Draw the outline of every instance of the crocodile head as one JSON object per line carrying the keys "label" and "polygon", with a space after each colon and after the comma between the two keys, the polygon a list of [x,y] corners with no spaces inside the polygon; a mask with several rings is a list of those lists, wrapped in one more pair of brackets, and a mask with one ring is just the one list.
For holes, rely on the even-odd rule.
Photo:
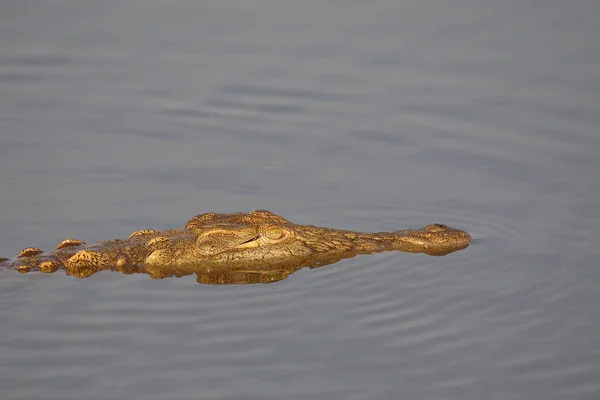
{"label": "crocodile head", "polygon": [[176,237],[160,243],[164,244],[152,252],[145,260],[145,265],[190,265],[194,264],[231,266],[247,264],[289,262],[321,254],[350,253],[356,254],[390,250],[401,250],[415,252],[422,252],[433,255],[442,255],[464,248],[469,244],[471,237],[464,232],[439,224],[430,225],[420,230],[409,230],[393,232],[365,233],[317,227],[310,225],[295,225],[282,217],[265,210],[258,210],[250,213],[217,214],[209,213],[196,216],[187,222],[185,228],[191,235],[186,241]]}

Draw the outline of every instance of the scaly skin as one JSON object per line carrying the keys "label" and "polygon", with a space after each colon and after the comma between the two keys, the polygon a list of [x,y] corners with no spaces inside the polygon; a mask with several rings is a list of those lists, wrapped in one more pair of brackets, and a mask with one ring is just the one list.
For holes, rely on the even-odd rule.
{"label": "scaly skin", "polygon": [[367,233],[331,229],[307,225],[296,225],[269,211],[259,210],[247,214],[243,213],[221,214],[207,213],[193,217],[183,228],[163,231],[145,230],[135,232],[126,240],[102,241],[92,245],[73,239],[66,239],[53,251],[46,253],[36,248],[26,248],[14,259],[0,259],[0,266],[12,268],[20,272],[40,271],[50,273],[62,268],[70,275],[82,278],[87,277],[101,270],[114,270],[126,273],[145,273],[154,278],[197,274],[199,283],[264,283],[280,280],[305,265],[314,268],[330,264],[360,254],[395,250],[440,256],[465,248],[470,244],[471,237],[465,232],[438,224],[429,225],[419,230],[405,230],[393,232]]}

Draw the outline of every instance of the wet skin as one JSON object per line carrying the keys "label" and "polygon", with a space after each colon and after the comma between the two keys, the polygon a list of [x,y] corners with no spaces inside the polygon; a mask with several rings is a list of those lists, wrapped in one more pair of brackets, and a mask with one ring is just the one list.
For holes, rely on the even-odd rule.
{"label": "wet skin", "polygon": [[217,214],[207,213],[193,217],[183,228],[163,231],[143,230],[132,233],[128,239],[104,241],[89,245],[79,240],[67,239],[60,243],[55,250],[47,253],[32,247],[25,248],[18,257],[11,259],[0,259],[0,266],[11,268],[24,273],[34,271],[51,273],[64,268],[67,274],[82,278],[103,270],[113,270],[125,273],[144,273],[156,278],[197,274],[199,283],[265,283],[280,280],[303,266],[319,267],[361,254],[395,250],[439,256],[466,248],[471,241],[471,236],[465,232],[439,224],[433,224],[417,230],[410,229],[392,232],[366,233],[295,224],[269,211],[258,210],[250,213]]}

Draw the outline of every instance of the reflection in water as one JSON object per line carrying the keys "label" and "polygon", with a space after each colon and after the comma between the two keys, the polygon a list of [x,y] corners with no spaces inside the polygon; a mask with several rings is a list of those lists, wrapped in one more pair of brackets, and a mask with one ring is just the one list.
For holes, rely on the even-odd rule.
{"label": "reflection in water", "polygon": [[441,256],[467,247],[472,238],[465,232],[438,224],[429,225],[422,229],[391,232],[365,233],[294,224],[280,216],[265,210],[258,210],[247,214],[243,213],[222,214],[208,213],[196,216],[189,220],[183,228],[163,231],[143,230],[132,233],[128,239],[102,242],[92,245],[73,239],[66,239],[58,245],[55,251],[47,253],[32,247],[26,248],[14,260],[0,259],[0,265],[13,268],[22,273],[34,271],[52,273],[62,268],[66,270],[68,275],[84,278],[103,270],[119,271],[126,274],[145,273],[156,279],[187,276],[195,273],[199,283],[218,284],[270,283],[284,279],[290,274],[303,267],[317,268],[361,254],[395,250]]}

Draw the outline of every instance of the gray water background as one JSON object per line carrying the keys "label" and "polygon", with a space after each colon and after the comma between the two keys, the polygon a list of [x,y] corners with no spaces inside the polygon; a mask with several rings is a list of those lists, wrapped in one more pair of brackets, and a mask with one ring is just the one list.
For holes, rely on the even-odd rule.
{"label": "gray water background", "polygon": [[600,398],[600,129],[600,1],[452,0],[408,1],[265,1],[55,0],[51,1],[4,1],[0,6],[0,255],[11,258],[27,245],[50,249],[67,236],[87,241],[125,237],[134,229],[179,227],[194,214],[268,209],[299,223],[368,231],[416,228],[436,221],[469,231],[477,239],[469,249],[443,257],[396,253],[361,256],[316,270],[302,269],[283,281],[268,285],[200,286],[193,277],[153,280],[148,277],[105,272],[80,280],[60,273],[49,275],[0,271],[0,399],[10,399],[596,399]]}

